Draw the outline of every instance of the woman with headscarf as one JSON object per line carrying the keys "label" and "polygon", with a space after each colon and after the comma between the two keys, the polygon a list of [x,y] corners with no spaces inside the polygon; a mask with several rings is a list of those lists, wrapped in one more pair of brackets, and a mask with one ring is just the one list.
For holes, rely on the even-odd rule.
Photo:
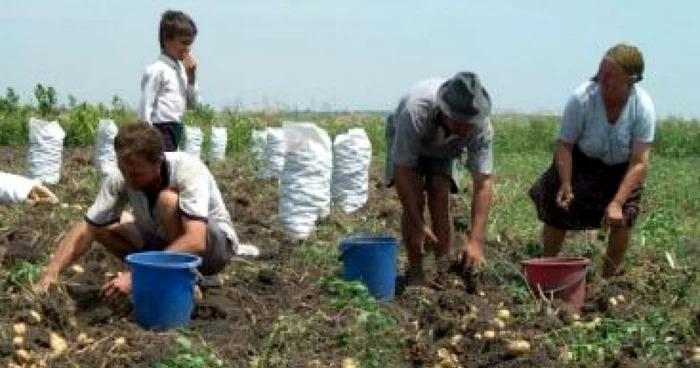
{"label": "woman with headscarf", "polygon": [[608,245],[603,268],[603,277],[610,277],[618,274],[629,243],[630,231],[639,213],[643,182],[648,168],[651,145],[654,139],[655,123],[655,111],[651,98],[638,84],[642,79],[644,68],[643,56],[637,47],[622,43],[610,48],[602,58],[597,74],[593,78],[576,89],[565,107],[560,125],[553,163],[531,188],[529,194],[537,209],[538,218],[544,223],[541,235],[545,256],[555,256],[560,252],[567,230],[583,230],[601,228],[608,233]]}

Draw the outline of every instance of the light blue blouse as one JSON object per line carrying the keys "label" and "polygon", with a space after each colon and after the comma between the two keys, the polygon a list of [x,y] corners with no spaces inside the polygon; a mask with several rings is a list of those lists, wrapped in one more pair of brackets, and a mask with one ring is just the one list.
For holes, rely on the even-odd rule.
{"label": "light blue blouse", "polygon": [[647,92],[638,85],[634,85],[626,104],[615,124],[609,124],[599,84],[594,82],[586,82],[575,90],[568,102],[563,113],[558,135],[559,140],[576,145],[588,157],[598,159],[609,165],[619,164],[629,161],[633,142],[650,143],[654,140],[656,119],[654,105]]}

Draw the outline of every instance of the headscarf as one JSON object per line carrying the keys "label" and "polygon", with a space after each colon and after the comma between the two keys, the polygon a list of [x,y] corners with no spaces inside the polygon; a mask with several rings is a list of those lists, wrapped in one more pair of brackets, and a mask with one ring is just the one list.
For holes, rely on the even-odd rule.
{"label": "headscarf", "polygon": [[606,58],[621,67],[632,80],[634,82],[642,81],[644,69],[644,61],[642,53],[636,46],[625,43],[619,43],[608,49],[604,56]]}

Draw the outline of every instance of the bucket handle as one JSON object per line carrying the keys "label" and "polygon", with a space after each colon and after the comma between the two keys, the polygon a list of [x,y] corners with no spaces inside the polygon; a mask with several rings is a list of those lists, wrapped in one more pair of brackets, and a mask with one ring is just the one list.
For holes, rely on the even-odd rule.
{"label": "bucket handle", "polygon": [[546,293],[555,294],[568,289],[574,285],[584,280],[591,268],[590,264],[584,267],[583,271],[580,276],[576,278],[572,281],[562,286],[557,287],[545,290],[541,288],[541,284],[537,284],[538,288],[540,289],[543,294]]}

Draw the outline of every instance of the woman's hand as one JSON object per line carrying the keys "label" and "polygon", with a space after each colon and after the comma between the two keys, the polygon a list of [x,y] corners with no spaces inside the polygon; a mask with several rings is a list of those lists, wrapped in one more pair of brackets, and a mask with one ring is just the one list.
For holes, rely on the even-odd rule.
{"label": "woman's hand", "polygon": [[574,199],[574,194],[573,196],[572,188],[570,183],[562,183],[559,190],[557,194],[556,201],[558,206],[566,210],[568,210],[572,200]]}
{"label": "woman's hand", "polygon": [[619,202],[612,200],[607,207],[604,221],[606,222],[608,226],[613,227],[624,227],[624,216],[622,210],[622,206]]}

